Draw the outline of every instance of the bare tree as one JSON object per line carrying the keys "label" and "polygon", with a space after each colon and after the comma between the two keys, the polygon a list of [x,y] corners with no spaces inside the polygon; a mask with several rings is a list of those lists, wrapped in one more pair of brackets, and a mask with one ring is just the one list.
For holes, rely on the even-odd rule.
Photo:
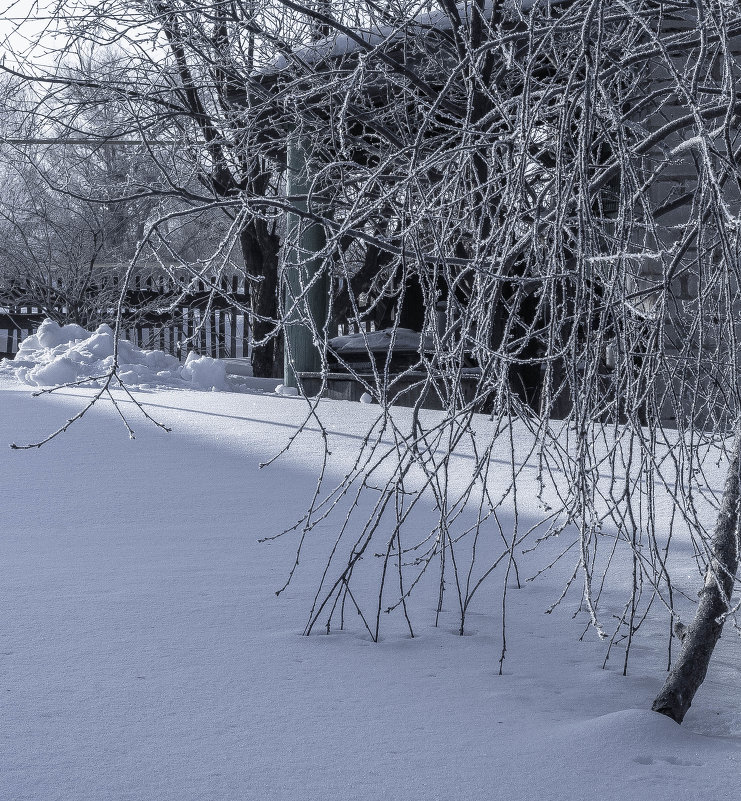
{"label": "bare tree", "polygon": [[[204,210],[222,209],[229,221],[226,229],[236,231],[251,285],[255,374],[272,374],[274,339],[270,337],[276,324],[276,294],[279,239],[269,215],[254,216],[244,211],[241,194],[249,190],[261,195],[275,188],[275,174],[260,157],[250,156],[250,103],[246,90],[255,55],[251,9],[200,9],[184,4],[99,6],[93,3],[69,17],[61,6],[50,5],[50,15],[58,17],[54,29],[61,43],[48,68],[27,62],[20,53],[15,63],[6,62],[5,72],[33,87],[37,98],[34,113],[37,129],[75,147],[87,148],[81,158],[89,158],[91,144],[108,153],[111,143],[127,149],[139,142],[138,157],[145,156],[153,173],[148,185],[134,182],[118,183],[117,209],[136,200],[160,207],[160,222],[151,218],[139,233],[148,248],[137,251],[137,259],[172,240],[165,218],[176,212],[181,233],[190,219],[194,230],[201,227]],[[192,276],[216,285],[223,258],[192,263]],[[213,251],[224,252],[220,239],[213,241]],[[87,198],[92,202],[102,202],[98,193]],[[243,21],[249,31],[236,30]],[[173,213],[173,199],[180,203]]]}
{"label": "bare tree", "polygon": [[[378,403],[379,413],[348,476],[332,487],[322,470],[316,496],[296,526],[298,559],[318,523],[338,516],[338,533],[305,630],[343,624],[346,605],[356,610],[376,640],[384,612],[399,611],[414,632],[406,601],[425,575],[436,569],[438,616],[446,594],[453,597],[462,634],[473,598],[487,581],[501,580],[502,661],[505,657],[507,588],[523,549],[559,547],[548,565],[573,560],[559,604],[574,587],[593,630],[627,656],[651,608],[666,609],[670,654],[674,629],[683,633],[692,588],[672,572],[679,537],[690,537],[705,591],[657,709],[680,722],[702,678],[724,620],[737,625],[731,593],[738,566],[738,459],[731,445],[739,420],[738,336],[740,183],[738,131],[741,11],[722,0],[441,1],[436,7],[277,1],[258,5],[169,3],[84,12],[66,29],[71,42],[125,43],[134,60],[110,80],[76,81],[75,88],[134,109],[126,135],[177,132],[183,160],[168,174],[173,193],[231,213],[257,293],[253,307],[260,343],[283,327],[290,375],[308,392],[328,393],[333,371],[349,375]],[[535,470],[542,515],[528,519],[518,492],[528,468]],[[355,579],[372,561],[380,565],[374,599],[360,596]],[[710,464],[731,464],[724,497],[711,492]],[[413,522],[432,497],[435,523],[422,536]],[[352,340],[334,338],[338,308],[358,332]],[[280,236],[284,236],[281,309],[259,305],[276,299]],[[604,589],[626,585],[629,589],[619,610],[607,606]],[[185,163],[204,185],[200,195],[176,177]],[[410,426],[389,407],[405,401],[413,406]],[[474,467],[463,481],[455,474],[463,451]],[[57,76],[34,74],[43,85],[57,87]],[[305,418],[322,424],[314,399]],[[154,36],[156,55],[146,55],[145,36]],[[424,404],[437,405],[439,416],[421,414]],[[388,331],[370,337],[369,322]],[[721,514],[713,535],[706,521]],[[365,517],[361,497],[374,499]]]}
{"label": "bare tree", "polygon": [[[276,80],[294,100],[294,146],[302,151],[306,204],[294,211],[296,249],[289,251],[285,320],[309,331],[323,361],[311,391],[327,392],[331,370],[348,371],[380,405],[378,421],[345,482],[319,495],[299,525],[299,553],[314,526],[341,507],[337,498],[370,492],[376,498],[370,518],[357,522],[358,504],[350,504],[306,628],[331,625],[348,602],[357,607],[375,639],[383,612],[401,608],[424,572],[438,565],[440,611],[444,592],[454,593],[462,633],[470,603],[486,577],[501,575],[503,597],[519,551],[567,536],[559,559],[575,559],[568,588],[580,586],[580,602],[600,636],[625,645],[625,666],[633,639],[650,608],[661,603],[680,632],[690,590],[672,575],[673,548],[681,533],[691,537],[704,583],[703,600],[657,709],[680,722],[700,682],[723,623],[738,611],[730,596],[738,564],[737,460],[728,453],[738,419],[739,189],[737,116],[741,21],[736,7],[720,2],[646,2],[467,3],[381,27],[351,31],[325,11],[301,5],[302,12],[335,30],[333,36],[280,63]],[[329,300],[349,307],[356,340],[333,340],[327,316],[312,301],[312,290],[339,265],[345,279]],[[415,360],[402,373],[393,359],[408,294],[423,297]],[[517,491],[527,464],[538,469],[545,511],[542,519],[520,530]],[[360,610],[352,579],[374,552],[384,564],[375,605]],[[629,594],[610,632],[601,609],[603,589],[623,579],[623,548],[628,550]],[[729,459],[730,473],[714,535],[707,525],[719,502],[709,491],[708,467],[713,459]],[[426,537],[410,536],[415,505],[431,494],[440,515]],[[389,345],[379,354],[365,328],[389,302],[393,308]],[[451,473],[454,454],[468,447],[476,468],[462,489]],[[387,407],[406,396],[415,406],[410,430],[402,431]],[[510,476],[493,476],[492,453],[511,453]],[[473,434],[481,411],[497,421],[489,440]],[[501,553],[480,565],[483,539],[500,537]],[[431,424],[418,411],[431,398],[444,413]],[[499,514],[514,507],[514,531],[501,528]],[[673,511],[658,519],[656,497]]]}
{"label": "bare tree", "polygon": [[[419,3],[390,3],[378,10],[375,3],[330,2],[317,4],[323,13],[304,13],[299,5],[268,0],[205,4],[165,1],[153,4],[81,4],[70,14],[63,3],[48,3],[44,16],[51,20],[40,33],[32,18],[17,26],[23,46],[10,44],[3,71],[34,86],[39,97],[35,117],[60,129],[60,115],[65,119],[59,135],[98,141],[137,139],[150,144],[149,155],[165,179],[156,195],[175,195],[188,202],[196,215],[201,207],[220,208],[233,221],[250,285],[254,374],[269,375],[282,369],[277,306],[282,217],[279,204],[245,202],[281,197],[288,119],[279,113],[285,98],[266,89],[259,73],[283,54],[290,59],[297,47],[330,31],[332,19],[341,19],[343,25],[368,25],[375,19],[391,20],[415,12]],[[39,59],[40,44],[54,34],[55,44]],[[163,141],[172,145],[163,152],[159,146]]]}

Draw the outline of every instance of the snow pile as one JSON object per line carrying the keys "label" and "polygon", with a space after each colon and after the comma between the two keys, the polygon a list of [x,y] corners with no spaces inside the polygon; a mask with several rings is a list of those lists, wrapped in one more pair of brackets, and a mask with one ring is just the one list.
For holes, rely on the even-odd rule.
{"label": "snow pile", "polygon": [[[14,361],[5,361],[0,368],[0,374],[15,377],[22,382],[37,387],[54,386],[79,382],[106,375],[113,365],[114,331],[107,325],[101,325],[92,333],[75,324],[61,326],[52,320],[45,320],[35,334],[23,340]],[[190,353],[184,366],[175,357],[158,350],[145,350],[126,340],[120,340],[118,348],[119,377],[129,387],[183,387],[208,390],[213,389],[224,390],[226,373],[224,364],[212,358]]]}
{"label": "snow pile", "polygon": [[223,389],[226,375],[226,367],[223,363],[208,356],[203,356],[190,352],[181,371],[182,378],[190,379],[192,388],[205,389]]}

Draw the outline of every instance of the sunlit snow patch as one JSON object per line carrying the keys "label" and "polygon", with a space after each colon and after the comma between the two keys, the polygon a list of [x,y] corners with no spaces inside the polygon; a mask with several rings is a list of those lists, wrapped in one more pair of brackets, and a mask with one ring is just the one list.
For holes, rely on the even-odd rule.
{"label": "sunlit snow patch", "polygon": [[[45,320],[34,335],[28,337],[21,343],[15,360],[2,362],[0,373],[12,376],[25,383],[35,387],[44,387],[79,382],[106,375],[113,365],[114,331],[107,325],[101,325],[92,333],[75,324],[61,326],[52,320]],[[145,350],[126,340],[120,340],[118,348],[119,378],[130,387],[183,387],[208,390],[225,388],[225,365],[214,358],[190,353],[184,366],[176,358],[159,350]]]}
{"label": "sunlit snow patch", "polygon": [[203,356],[190,352],[181,371],[182,377],[190,380],[194,388],[205,389],[223,389],[227,369],[223,363],[207,356]]}

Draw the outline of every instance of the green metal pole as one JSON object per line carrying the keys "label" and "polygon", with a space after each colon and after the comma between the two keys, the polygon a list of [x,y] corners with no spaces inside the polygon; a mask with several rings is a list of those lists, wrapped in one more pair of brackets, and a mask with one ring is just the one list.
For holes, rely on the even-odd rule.
{"label": "green metal pole", "polygon": [[[321,353],[314,340],[314,335],[308,321],[312,320],[317,333],[321,334],[327,322],[330,286],[328,271],[322,271],[322,260],[318,255],[326,245],[325,232],[321,225],[309,223],[298,214],[288,212],[286,222],[286,254],[282,275],[285,313],[284,385],[297,387],[296,372],[318,372],[321,368]],[[311,183],[307,168],[308,142],[298,133],[290,136],[287,147],[287,193],[297,211],[308,211],[307,197]],[[313,279],[314,283],[307,292],[306,288]]]}

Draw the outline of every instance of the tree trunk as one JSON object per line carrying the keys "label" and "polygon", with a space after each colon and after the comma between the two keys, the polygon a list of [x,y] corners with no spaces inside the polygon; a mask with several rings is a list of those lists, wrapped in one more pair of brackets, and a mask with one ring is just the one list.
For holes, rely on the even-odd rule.
{"label": "tree trunk", "polygon": [[728,473],[712,542],[712,554],[694,621],[686,630],[681,630],[682,649],[652,707],[654,711],[668,716],[677,722],[681,723],[706,675],[711,655],[721,634],[724,622],[724,616],[728,609],[739,559],[738,545],[739,539],[739,502],[741,498],[741,426],[736,432]]}
{"label": "tree trunk", "polygon": [[[250,303],[252,311],[250,338],[252,342],[260,341],[269,335],[274,326],[277,315],[277,294],[279,238],[269,232],[264,222],[256,219],[240,235],[240,242],[246,270],[249,275],[260,276],[262,280],[259,285],[252,285],[250,292]],[[278,348],[277,336],[260,345],[252,347],[252,355],[253,375],[260,377],[274,377],[276,362],[282,370],[282,362],[275,359]]]}

